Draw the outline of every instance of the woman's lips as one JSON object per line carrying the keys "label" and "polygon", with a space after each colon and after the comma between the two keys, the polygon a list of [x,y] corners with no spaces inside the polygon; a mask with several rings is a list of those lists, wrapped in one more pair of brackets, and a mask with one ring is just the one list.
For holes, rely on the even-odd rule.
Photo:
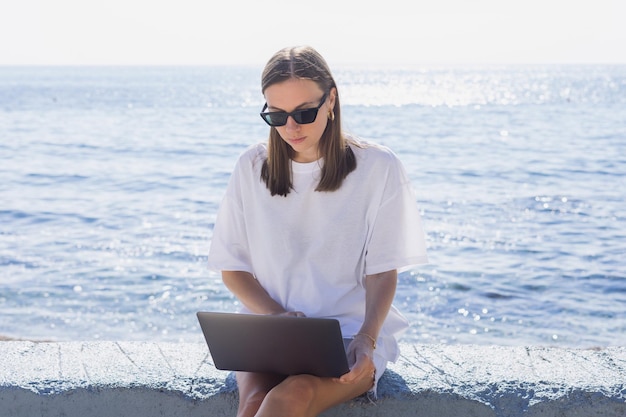
{"label": "woman's lips", "polygon": [[298,137],[300,138],[295,138],[289,139],[290,143],[295,144],[299,144],[303,142],[306,138],[307,137]]}

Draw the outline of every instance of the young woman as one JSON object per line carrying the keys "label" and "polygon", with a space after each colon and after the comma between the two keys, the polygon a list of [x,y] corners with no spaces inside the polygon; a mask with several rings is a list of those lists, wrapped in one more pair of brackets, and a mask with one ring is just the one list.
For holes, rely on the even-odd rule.
{"label": "young woman", "polygon": [[239,417],[258,416],[314,416],[331,407],[368,392],[375,395],[376,385],[388,361],[395,361],[399,354],[396,338],[409,324],[392,305],[397,283],[397,268],[426,262],[424,235],[420,217],[410,183],[400,162],[390,150],[349,137],[342,132],[338,88],[324,59],[310,46],[279,50],[267,63],[262,76],[262,91],[266,100],[260,117],[270,126],[268,143],[251,146],[238,160],[217,217],[209,255],[209,268],[221,271],[224,283],[240,301],[247,313],[335,318],[339,320],[344,338],[349,339],[347,354],[352,370],[339,378],[321,378],[309,375],[291,376],[238,372],[236,376],[239,390]]}

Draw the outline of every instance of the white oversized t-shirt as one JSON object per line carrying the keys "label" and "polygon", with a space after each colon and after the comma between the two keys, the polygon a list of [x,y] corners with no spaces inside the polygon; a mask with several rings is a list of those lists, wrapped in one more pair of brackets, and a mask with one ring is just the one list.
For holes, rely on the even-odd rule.
{"label": "white oversized t-shirt", "polygon": [[[293,188],[287,196],[272,195],[259,175],[267,153],[266,146],[259,143],[242,154],[235,167],[219,210],[212,238],[208,260],[210,269],[251,272],[270,296],[289,311],[301,311],[310,317],[326,317],[339,319],[344,337],[350,337],[358,332],[364,320],[365,306],[364,276],[427,262],[422,223],[410,182],[398,158],[387,148],[371,144],[351,145],[357,161],[357,168],[347,176],[338,190],[330,192],[314,191],[320,179],[322,161],[307,163],[292,162]],[[394,362],[399,354],[396,337],[409,326],[406,320],[393,306],[380,332],[377,353]]]}

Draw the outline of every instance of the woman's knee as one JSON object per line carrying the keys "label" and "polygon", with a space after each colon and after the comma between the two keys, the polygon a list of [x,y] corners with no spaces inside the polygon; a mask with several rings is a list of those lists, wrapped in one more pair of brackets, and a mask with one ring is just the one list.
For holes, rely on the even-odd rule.
{"label": "woman's knee", "polygon": [[302,406],[306,406],[314,400],[316,389],[316,377],[308,375],[298,375],[289,377],[269,392],[267,396],[267,400],[274,402],[288,403],[295,406],[299,404]]}

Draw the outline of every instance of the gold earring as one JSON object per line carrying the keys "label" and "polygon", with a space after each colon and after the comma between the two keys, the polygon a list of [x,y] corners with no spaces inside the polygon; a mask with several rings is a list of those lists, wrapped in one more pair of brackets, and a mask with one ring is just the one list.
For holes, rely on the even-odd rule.
{"label": "gold earring", "polygon": [[334,111],[333,110],[329,110],[328,114],[328,118],[329,120],[334,121],[335,117]]}

